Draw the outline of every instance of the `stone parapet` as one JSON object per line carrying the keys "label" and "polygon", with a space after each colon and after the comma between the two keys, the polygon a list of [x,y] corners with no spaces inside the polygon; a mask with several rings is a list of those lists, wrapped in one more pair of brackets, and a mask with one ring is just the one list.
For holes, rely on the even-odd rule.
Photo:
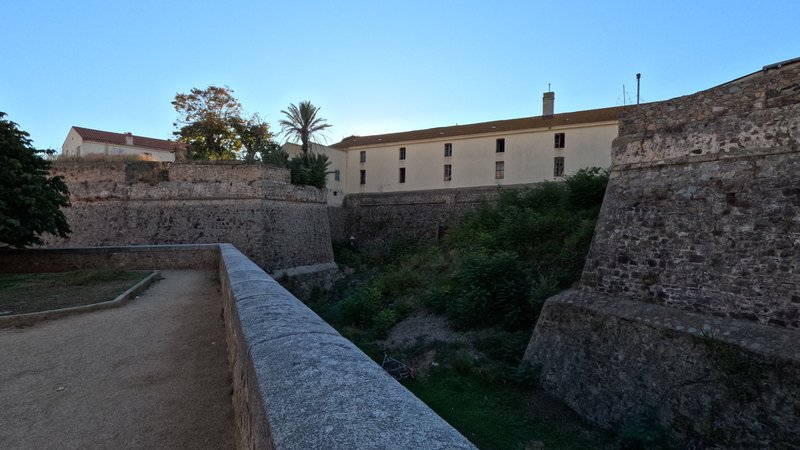
{"label": "stone parapet", "polygon": [[621,115],[619,137],[612,153],[612,164],[616,166],[638,162],[668,160],[673,158],[701,156],[711,153],[749,152],[755,149],[796,145],[799,136],[797,106],[800,102],[800,64],[795,63],[780,67],[763,70],[705,91],[661,102],[645,104],[625,110]]}
{"label": "stone parapet", "polygon": [[234,382],[233,399],[237,425],[237,448],[308,449],[475,449],[472,444],[398,383],[349,341],[343,337],[231,245],[222,244],[220,272],[229,356]]}

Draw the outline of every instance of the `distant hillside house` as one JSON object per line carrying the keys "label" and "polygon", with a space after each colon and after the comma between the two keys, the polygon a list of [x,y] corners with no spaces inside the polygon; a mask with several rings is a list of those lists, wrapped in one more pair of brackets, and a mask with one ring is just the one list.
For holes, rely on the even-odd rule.
{"label": "distant hillside house", "polygon": [[625,106],[554,114],[554,92],[546,92],[543,96],[543,112],[541,116],[435,128],[369,136],[351,136],[330,147],[346,151],[346,185],[344,189],[347,194],[362,193],[407,191],[534,183],[549,180],[558,180],[580,169],[594,166],[610,168],[612,141],[618,136],[619,115]]}
{"label": "distant hillside house", "polygon": [[129,133],[117,133],[72,126],[62,146],[62,155],[71,156],[106,155],[110,156],[129,155],[141,155],[149,159],[160,161],[175,161],[175,154],[176,150],[182,149],[182,144],[173,141],[133,135]]}

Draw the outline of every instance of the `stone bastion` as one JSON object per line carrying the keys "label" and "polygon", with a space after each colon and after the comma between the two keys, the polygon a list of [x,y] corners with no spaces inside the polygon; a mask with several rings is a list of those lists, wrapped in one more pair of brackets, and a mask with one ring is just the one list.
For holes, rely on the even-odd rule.
{"label": "stone bastion", "polygon": [[525,356],[541,367],[544,387],[567,401],[579,414],[601,424],[619,424],[649,416],[670,427],[684,444],[698,447],[751,448],[796,448],[800,425],[800,141],[800,61],[773,66],[706,91],[628,110],[621,117],[619,137],[614,141],[610,180],[579,288],[547,300]]}
{"label": "stone bastion", "polygon": [[45,243],[49,247],[71,247],[176,244],[232,243],[268,273],[306,273],[335,270],[324,190],[290,184],[288,170],[267,165],[220,161],[170,163],[117,161],[59,160],[54,163],[52,173],[64,177],[70,191],[71,207],[63,210],[73,231],[66,240],[50,236]]}

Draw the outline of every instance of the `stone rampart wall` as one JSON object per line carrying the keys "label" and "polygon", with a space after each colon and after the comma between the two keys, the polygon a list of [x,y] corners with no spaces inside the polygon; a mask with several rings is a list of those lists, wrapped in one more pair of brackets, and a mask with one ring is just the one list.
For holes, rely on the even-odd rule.
{"label": "stone rampart wall", "polygon": [[348,194],[341,209],[332,208],[331,216],[337,221],[338,227],[333,239],[347,240],[351,236],[355,237],[358,245],[377,248],[386,248],[396,236],[403,236],[416,239],[435,240],[443,235],[448,226],[461,220],[466,213],[474,209],[483,201],[496,201],[501,189],[518,189],[528,185],[500,186],[472,188],[403,192],[358,194]]}
{"label": "stone rampart wall", "polygon": [[694,95],[650,105],[623,114],[620,137],[614,143],[614,167],[592,247],[581,284],[597,291],[689,310],[756,321],[784,327],[800,329],[800,184],[800,63],[780,69],[764,72]]}
{"label": "stone rampart wall", "polygon": [[232,242],[267,271],[333,263],[325,193],[315,188],[288,184],[288,171],[269,166],[237,163],[177,163],[173,164],[140,162],[117,163],[80,161],[58,163],[53,174],[64,176],[70,189],[72,206],[64,210],[73,232],[68,239],[49,238],[46,245],[54,247],[171,244],[191,244]]}
{"label": "stone rampart wall", "polygon": [[800,172],[800,66],[799,62],[748,76],[693,95],[627,110],[621,119],[620,134],[614,143],[610,179],[579,289],[546,300],[525,357],[542,368],[542,386],[562,398],[584,417],[606,425],[637,421],[652,414],[675,435],[681,448],[795,448],[800,422],[800,355],[796,344],[800,339]]}
{"label": "stone rampart wall", "polygon": [[797,149],[797,141],[800,134],[798,112],[800,101],[800,64],[794,63],[781,68],[758,72],[698,93],[626,110],[620,119],[619,137],[613,146],[612,165],[617,166],[640,163],[692,162],[743,154],[747,155]]}

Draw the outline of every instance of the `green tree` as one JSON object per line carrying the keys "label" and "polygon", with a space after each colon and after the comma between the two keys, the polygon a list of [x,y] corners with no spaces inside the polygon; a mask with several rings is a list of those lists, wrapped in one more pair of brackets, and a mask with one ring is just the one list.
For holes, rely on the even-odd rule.
{"label": "green tree", "polygon": [[307,154],[310,148],[309,145],[314,136],[318,136],[332,125],[326,123],[326,119],[316,116],[321,109],[315,106],[309,101],[301,101],[298,106],[291,103],[287,109],[281,111],[287,118],[279,120],[281,127],[281,133],[294,142],[300,141],[303,154]]}
{"label": "green tree", "polygon": [[264,160],[265,155],[271,152],[276,144],[272,140],[272,135],[269,130],[269,126],[266,122],[262,120],[258,114],[255,114],[248,119],[238,118],[232,122],[233,129],[237,136],[243,152],[243,159],[247,162],[254,162],[257,160]]}
{"label": "green tree", "polygon": [[42,244],[41,234],[46,233],[66,237],[70,230],[67,220],[60,208],[70,206],[68,189],[61,176],[49,177],[51,162],[38,155],[54,155],[54,150],[37,150],[33,147],[28,133],[20,130],[16,124],[4,118],[7,114],[0,112],[0,243],[19,248],[34,244]]}
{"label": "green tree", "polygon": [[260,152],[261,160],[263,163],[275,165],[281,167],[289,167],[289,156],[287,152],[283,150],[279,144],[273,140],[269,140]]}
{"label": "green tree", "polygon": [[176,94],[175,98],[171,103],[180,116],[174,125],[180,129],[173,133],[182,142],[188,145],[187,156],[191,159],[236,159],[242,147],[242,143],[237,133],[235,124],[247,122],[241,117],[241,104],[233,96],[233,91],[226,86],[220,87],[212,85],[205,89],[192,88],[189,94]]}

